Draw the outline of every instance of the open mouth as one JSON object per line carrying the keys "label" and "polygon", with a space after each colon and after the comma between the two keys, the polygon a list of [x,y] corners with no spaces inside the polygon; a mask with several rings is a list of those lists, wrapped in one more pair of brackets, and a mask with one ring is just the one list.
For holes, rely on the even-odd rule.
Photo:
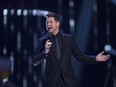
{"label": "open mouth", "polygon": [[52,27],[48,27],[48,30],[52,29]]}

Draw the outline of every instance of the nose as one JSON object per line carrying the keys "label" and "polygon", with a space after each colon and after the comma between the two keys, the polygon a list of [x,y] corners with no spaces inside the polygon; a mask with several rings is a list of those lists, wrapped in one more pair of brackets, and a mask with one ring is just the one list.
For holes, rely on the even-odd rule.
{"label": "nose", "polygon": [[47,24],[49,27],[50,23],[50,22],[48,22]]}
{"label": "nose", "polygon": [[48,27],[50,27],[51,26],[50,22],[45,25]]}

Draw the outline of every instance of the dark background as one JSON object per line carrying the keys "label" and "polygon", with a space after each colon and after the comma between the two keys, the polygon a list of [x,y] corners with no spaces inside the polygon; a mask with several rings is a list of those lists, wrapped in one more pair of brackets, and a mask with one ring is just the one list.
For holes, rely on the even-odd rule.
{"label": "dark background", "polygon": [[[115,51],[116,45],[115,37],[116,29],[116,1],[114,0],[0,0],[0,58],[7,58],[11,60],[11,63],[12,67],[10,70],[11,73],[8,78],[9,78],[9,82],[12,86],[14,84],[20,87],[41,87],[41,77],[42,67],[41,63],[37,68],[33,66],[32,62],[34,51],[37,45],[37,39],[45,35],[46,34],[45,23],[45,18],[43,17],[44,13],[40,13],[40,11],[54,12],[58,14],[60,16],[61,20],[61,30],[66,33],[72,34],[80,49],[83,53],[90,55],[96,55],[100,52],[104,50],[104,46],[107,44],[111,46],[114,50]],[[76,74],[78,79],[79,87],[114,87],[113,79],[114,75],[115,67],[115,59],[116,51],[113,55],[111,52],[111,59],[108,61],[103,63],[93,64],[86,64],[80,63],[76,61],[72,57],[72,61],[74,68]],[[33,15],[33,10],[39,11],[38,12],[38,14]],[[21,14],[17,15],[17,10],[21,10]],[[27,15],[23,15],[24,10],[28,11],[27,12]],[[7,14],[4,14],[5,9],[7,12]],[[109,79],[108,80],[106,79],[109,75]],[[107,86],[103,86],[106,84],[107,82]],[[113,72],[112,69],[112,65],[113,67]],[[110,72],[108,75],[106,74]],[[4,78],[0,78],[1,80]]]}

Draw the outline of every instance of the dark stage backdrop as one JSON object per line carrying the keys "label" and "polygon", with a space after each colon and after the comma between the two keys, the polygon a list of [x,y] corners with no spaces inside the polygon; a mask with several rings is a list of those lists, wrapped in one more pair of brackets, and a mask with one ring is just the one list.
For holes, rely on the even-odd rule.
{"label": "dark stage backdrop", "polygon": [[[111,75],[108,77],[107,72],[109,72],[109,66],[110,62],[115,67],[115,63],[114,61],[116,53],[115,51],[116,45],[115,37],[116,29],[116,1],[114,0],[0,0],[0,58],[9,58],[10,60],[10,73],[11,71],[10,76],[7,72],[9,80],[7,84],[5,85],[13,85],[10,87],[40,87],[42,86],[41,82],[42,76],[42,69],[43,65],[41,63],[39,66],[35,67],[33,66],[32,62],[34,51],[37,45],[37,39],[45,35],[46,33],[45,24],[45,20],[44,15],[50,12],[54,12],[58,14],[60,16],[61,20],[61,30],[66,33],[72,34],[80,49],[83,53],[90,55],[96,55],[100,52],[104,50],[104,46],[109,46],[113,48],[113,50],[114,54],[111,53],[111,60],[114,62],[108,61],[103,63],[99,63],[98,65],[85,64],[77,62],[73,57],[72,61],[74,68],[76,74],[78,79],[79,87],[113,87],[114,82],[113,84],[114,78],[113,80],[115,68],[112,69],[114,70],[113,72],[111,69]],[[5,81],[2,80],[6,78],[0,77],[0,87]],[[0,75],[4,75],[1,72],[5,72],[0,70],[0,74]],[[106,79],[107,77],[112,80],[110,80],[110,81]],[[108,83],[107,86],[103,86],[107,83]],[[112,67],[112,65],[111,67],[110,65],[110,70]]]}

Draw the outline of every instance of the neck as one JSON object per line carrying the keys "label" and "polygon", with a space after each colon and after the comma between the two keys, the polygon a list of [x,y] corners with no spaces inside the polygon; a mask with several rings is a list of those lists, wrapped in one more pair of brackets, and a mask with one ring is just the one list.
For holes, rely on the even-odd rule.
{"label": "neck", "polygon": [[59,30],[55,32],[52,34],[54,35],[58,34]]}

